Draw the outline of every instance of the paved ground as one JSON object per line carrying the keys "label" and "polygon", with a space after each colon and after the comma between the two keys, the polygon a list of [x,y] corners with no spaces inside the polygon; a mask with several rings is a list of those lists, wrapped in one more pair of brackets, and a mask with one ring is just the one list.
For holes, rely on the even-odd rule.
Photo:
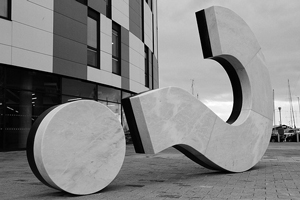
{"label": "paved ground", "polygon": [[26,159],[25,151],[13,152],[0,152],[0,200],[13,199],[34,199],[56,199],[75,199],[92,199],[125,200],[144,199],[142,200],[159,199],[173,200],[180,199],[269,199],[300,199],[300,143],[271,143],[263,159],[252,169],[243,173],[222,173],[206,169],[194,163],[172,148],[153,156],[137,154],[136,155],[131,145],[127,146],[127,151],[124,164],[118,176],[107,188],[100,192],[89,196],[73,196],[47,187],[38,181],[31,172]]}

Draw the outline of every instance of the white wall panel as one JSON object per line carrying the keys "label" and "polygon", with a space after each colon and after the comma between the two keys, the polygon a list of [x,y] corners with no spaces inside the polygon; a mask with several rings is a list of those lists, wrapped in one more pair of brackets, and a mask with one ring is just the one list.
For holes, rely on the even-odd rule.
{"label": "white wall panel", "polygon": [[[129,16],[127,16],[122,12],[116,8],[114,7],[112,7],[112,19],[119,24],[128,30],[129,30]],[[114,2],[116,1],[111,1]],[[129,5],[128,8],[129,10]]]}
{"label": "white wall panel", "polygon": [[89,67],[88,65],[87,70],[87,80],[95,82],[99,82],[98,83],[101,81],[101,70],[93,68],[94,67]]}
{"label": "white wall panel", "polygon": [[142,56],[141,54],[139,57],[139,66],[138,67],[143,71],[145,71],[145,59],[144,55]]}
{"label": "white wall panel", "polygon": [[125,3],[129,5],[129,0],[123,0]]}
{"label": "white wall panel", "polygon": [[129,78],[130,76],[130,80],[132,80],[136,82],[140,82],[141,81],[140,77],[141,71],[142,70],[137,67],[131,64],[129,66],[130,68],[129,73],[130,71]]}
{"label": "white wall panel", "polygon": [[[12,20],[24,24],[40,29],[50,32],[53,32],[53,10],[43,7],[35,3],[25,0],[18,0],[16,1],[12,1]],[[48,0],[50,1],[48,2],[53,4],[53,0]]]}
{"label": "white wall panel", "polygon": [[128,2],[121,0],[113,0],[112,2],[112,6],[117,9],[127,17],[129,17],[129,2]]}
{"label": "white wall panel", "polygon": [[21,24],[16,22],[13,22],[13,31],[12,46],[28,50],[45,54],[49,55],[53,55],[53,34],[50,33],[45,31]]}
{"label": "white wall panel", "polygon": [[12,43],[12,22],[7,20],[1,19],[0,17],[0,44],[2,44],[11,45]]}
{"label": "white wall panel", "polygon": [[129,47],[137,52],[142,55],[144,55],[144,43],[137,37],[133,34],[131,33],[129,33]]}
{"label": "white wall panel", "polygon": [[139,82],[140,84],[145,85],[145,71],[141,70],[140,69]]}
{"label": "white wall panel", "polygon": [[137,82],[130,80],[129,84],[130,88],[129,86],[130,90],[131,91],[136,93],[140,93],[141,89],[140,84],[137,83]]}
{"label": "white wall panel", "polygon": [[107,84],[108,85],[112,85],[112,75],[113,75],[112,73],[101,70],[99,70],[100,72],[100,81],[99,83]]}
{"label": "white wall panel", "polygon": [[42,54],[13,47],[12,50],[12,65],[20,66],[22,67],[48,72],[53,72],[53,57],[48,55]]}
{"label": "white wall panel", "polygon": [[101,70],[103,70],[111,73],[112,71],[112,55],[102,51],[100,53],[100,66]]}
{"label": "white wall panel", "polygon": [[120,76],[113,74],[112,75],[112,82],[111,86],[118,87],[116,88],[121,88],[121,83],[122,81],[121,76]]}
{"label": "white wall panel", "polygon": [[12,51],[12,47],[7,45],[4,45],[0,44],[0,63],[3,64],[11,64],[12,57],[11,53]]}
{"label": "white wall panel", "polygon": [[129,49],[129,63],[135,65],[137,68],[138,66],[140,61],[139,59],[139,55],[141,55],[134,50],[130,48]]}
{"label": "white wall panel", "polygon": [[87,67],[87,80],[99,83],[110,85],[112,84],[112,73],[97,69],[91,67]]}
{"label": "white wall panel", "polygon": [[154,45],[153,50],[155,51],[153,51],[155,56],[156,56],[157,59],[158,57],[158,32],[157,27],[158,29],[157,16],[157,0],[153,0],[153,8],[154,20],[153,18],[154,22],[154,38],[153,36],[154,41]]}
{"label": "white wall panel", "polygon": [[146,91],[150,90],[148,89],[150,88],[147,88],[143,85],[134,81],[130,80],[129,85],[130,83],[130,91],[137,92],[135,93],[140,93]]}
{"label": "white wall panel", "polygon": [[152,13],[150,9],[150,8],[146,2],[144,5],[144,33],[145,43],[149,48],[152,52],[153,51],[153,47],[152,36],[153,33],[152,28]]}
{"label": "white wall panel", "polygon": [[153,52],[153,47],[152,49],[153,45],[152,41],[147,34],[146,36],[145,34],[144,41],[145,43],[148,48]]}
{"label": "white wall panel", "polygon": [[112,21],[108,18],[105,16],[101,14],[100,17],[100,31],[105,34],[111,37],[112,37]]}
{"label": "white wall panel", "polygon": [[100,38],[101,42],[100,40],[101,51],[103,51],[107,53],[112,54],[112,37],[109,36],[103,33],[102,32]]}
{"label": "white wall panel", "polygon": [[29,0],[27,1],[32,2],[36,4],[47,8],[53,10],[54,4],[54,0]]}

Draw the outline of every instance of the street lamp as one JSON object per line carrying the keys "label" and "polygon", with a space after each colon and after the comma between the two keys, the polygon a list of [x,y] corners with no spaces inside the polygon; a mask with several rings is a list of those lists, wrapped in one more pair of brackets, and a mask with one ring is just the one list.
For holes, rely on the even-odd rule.
{"label": "street lamp", "polygon": [[280,127],[282,125],[281,118],[281,107],[278,107],[280,119]]}

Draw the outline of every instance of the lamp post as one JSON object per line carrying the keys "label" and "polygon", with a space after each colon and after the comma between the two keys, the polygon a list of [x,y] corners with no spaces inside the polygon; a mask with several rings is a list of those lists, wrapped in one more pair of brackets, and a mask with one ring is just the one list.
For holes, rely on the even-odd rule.
{"label": "lamp post", "polygon": [[281,107],[278,107],[280,119],[280,127],[282,125],[281,118]]}

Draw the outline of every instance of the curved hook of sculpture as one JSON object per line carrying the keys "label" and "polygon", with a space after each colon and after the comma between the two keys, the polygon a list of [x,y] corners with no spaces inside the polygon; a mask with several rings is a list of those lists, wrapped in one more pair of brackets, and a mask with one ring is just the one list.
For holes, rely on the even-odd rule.
{"label": "curved hook of sculpture", "polygon": [[[268,145],[272,126],[272,118],[271,87],[267,69],[265,66],[260,48],[253,34],[244,21],[230,10],[220,7],[212,7],[196,13],[204,57],[214,59],[224,67],[228,74],[232,84],[234,96],[234,104],[232,113],[226,124],[202,103],[187,92],[181,89],[173,87],[159,89],[151,91],[126,99],[122,101],[136,151],[142,153],[157,153],[169,147],[173,146],[190,158],[194,161],[208,168],[236,172],[244,171],[254,166],[262,157]],[[29,164],[33,172],[39,180],[50,187],[65,191],[72,194],[82,195],[94,193],[104,188],[113,181],[122,166],[125,155],[125,141],[123,129],[116,116],[106,107],[94,101],[83,100],[64,104],[48,109],[37,119],[30,131],[27,144],[27,156]]]}
{"label": "curved hook of sculpture", "polygon": [[220,63],[226,71],[230,79],[233,88],[234,102],[232,113],[226,123],[222,120],[203,104],[187,92],[179,88],[171,87],[150,91],[124,100],[123,103],[136,151],[140,153],[157,153],[169,147],[173,146],[195,162],[210,169],[223,170],[233,172],[241,172],[252,168],[262,157],[268,147],[272,126],[272,91],[268,73],[260,47],[254,35],[248,26],[240,17],[230,10],[222,7],[211,7],[196,13],[196,14],[204,58],[210,58]]}

